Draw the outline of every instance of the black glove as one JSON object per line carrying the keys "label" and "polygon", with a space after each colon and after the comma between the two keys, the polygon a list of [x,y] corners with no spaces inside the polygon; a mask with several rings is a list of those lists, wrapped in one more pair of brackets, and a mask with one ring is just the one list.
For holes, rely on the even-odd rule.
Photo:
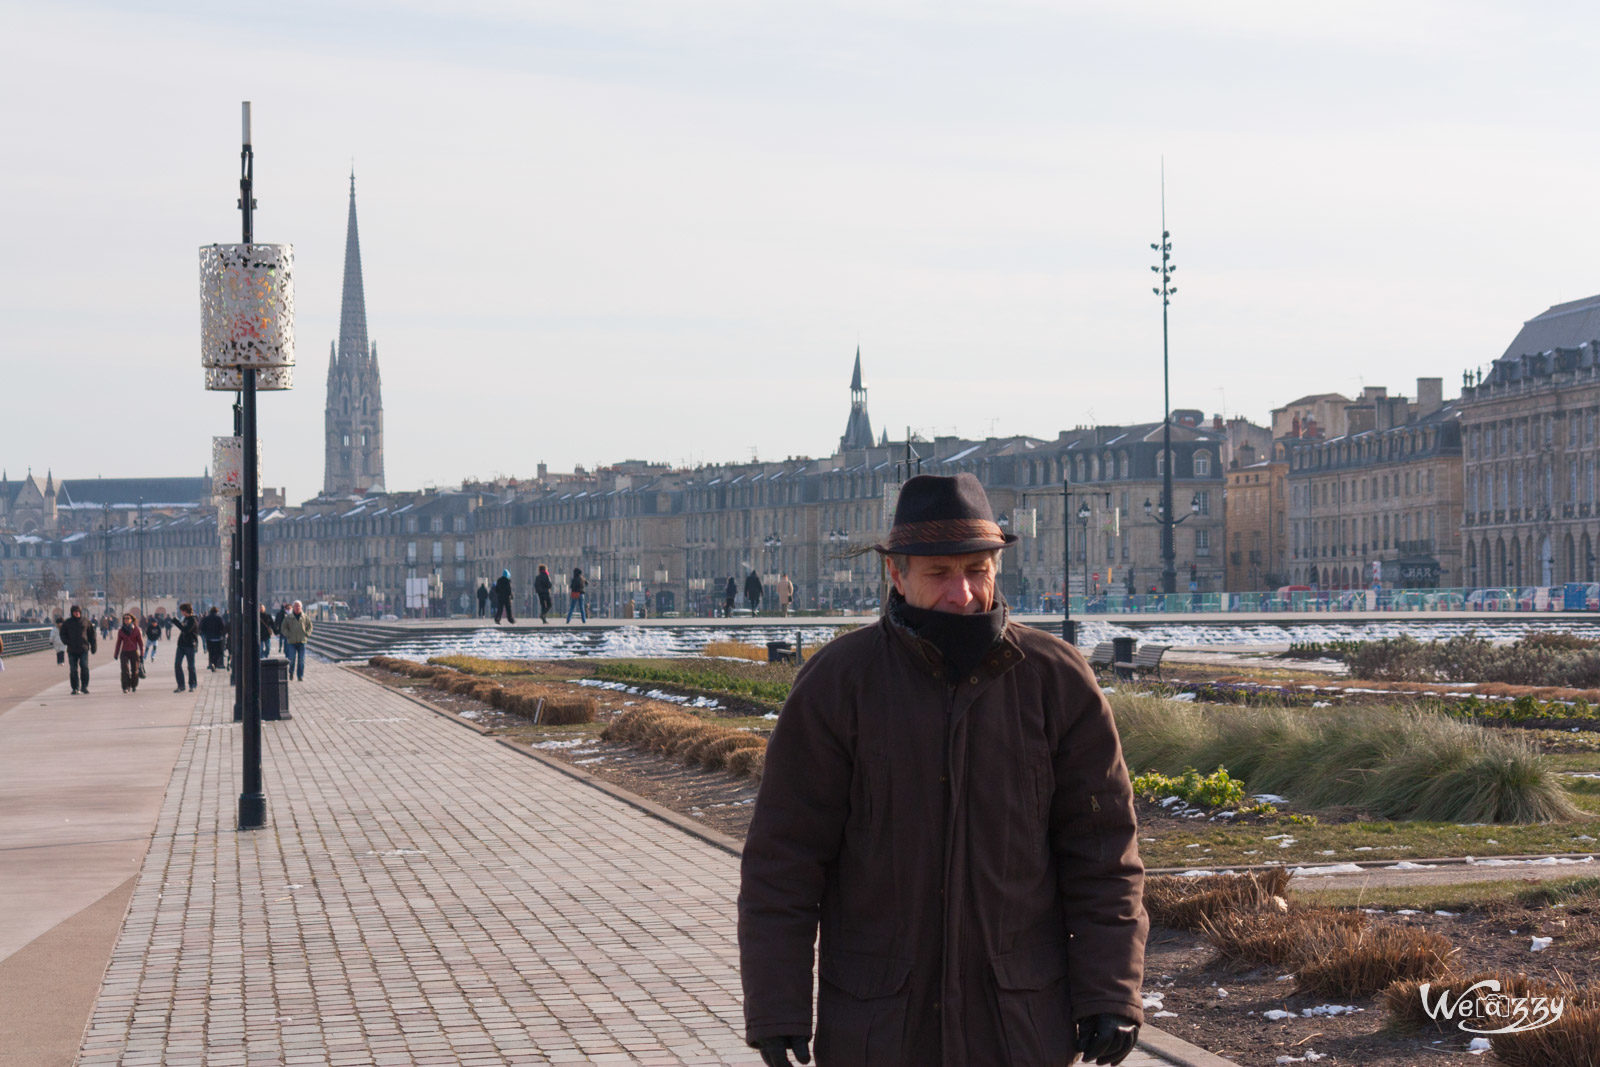
{"label": "black glove", "polygon": [[808,1038],[798,1036],[767,1037],[755,1043],[767,1067],[792,1067],[788,1052],[792,1049],[799,1064],[809,1064],[811,1060],[808,1044]]}
{"label": "black glove", "polygon": [[1107,1013],[1095,1015],[1079,1020],[1077,1024],[1077,1041],[1084,1064],[1111,1065],[1119,1064],[1135,1046],[1140,1025],[1122,1016]]}

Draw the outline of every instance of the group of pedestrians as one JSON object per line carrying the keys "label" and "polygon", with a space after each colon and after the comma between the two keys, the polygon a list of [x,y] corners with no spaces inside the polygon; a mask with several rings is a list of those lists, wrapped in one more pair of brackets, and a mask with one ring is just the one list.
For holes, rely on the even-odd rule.
{"label": "group of pedestrians", "polygon": [[[759,614],[765,590],[758,573],[753,570],[747,575],[743,591],[748,609],[752,615]],[[783,572],[775,586],[775,590],[783,616],[789,615],[793,603],[795,587],[787,572]],[[739,588],[735,578],[729,575],[723,588],[723,618],[733,618]]]}
{"label": "group of pedestrians", "polygon": [[[108,615],[98,620],[85,617],[80,606],[74,605],[66,618],[58,618],[50,636],[59,663],[67,665],[72,695],[89,693],[89,659],[103,641],[112,641],[112,654],[118,665],[122,692],[133,693],[147,674],[146,665],[154,662],[159,641],[176,629],[173,659],[177,692],[195,691],[197,684],[196,655],[202,639],[206,646],[208,671],[228,670],[226,655],[230,624],[215,605],[202,617],[197,617],[191,603],[182,603],[176,619],[160,611],[140,621],[133,612],[125,612],[117,623]],[[303,682],[306,644],[314,626],[300,601],[282,605],[275,619],[261,606],[259,638],[261,658],[270,654],[272,637],[278,636],[289,663],[289,675]]]}
{"label": "group of pedestrians", "polygon": [[[503,571],[491,588],[487,582],[481,581],[477,593],[479,618],[485,617],[492,600],[495,624],[499,624],[503,617],[508,623],[515,624],[513,609],[514,597],[509,569]],[[575,567],[567,583],[569,602],[565,620],[569,624],[575,611],[583,622],[587,622],[586,592],[588,581],[581,568]],[[540,607],[540,621],[547,625],[554,606],[555,581],[546,565],[540,564],[534,582],[534,591]]]}

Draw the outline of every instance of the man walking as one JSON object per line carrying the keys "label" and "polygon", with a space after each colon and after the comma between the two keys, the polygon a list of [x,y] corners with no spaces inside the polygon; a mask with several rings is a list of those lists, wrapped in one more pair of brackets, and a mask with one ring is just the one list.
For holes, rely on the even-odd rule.
{"label": "man walking", "polygon": [[780,577],[777,587],[778,594],[783,616],[788,617],[794,597],[795,588],[794,584],[785,571]]}
{"label": "man walking", "polygon": [[89,679],[88,656],[98,651],[94,625],[84,618],[80,606],[72,605],[69,616],[59,624],[59,636],[64,645],[72,694],[88,693]]}
{"label": "man walking", "polygon": [[552,608],[553,581],[549,573],[546,565],[540,563],[534,583],[534,588],[540,607],[540,615],[541,623],[548,624],[548,615]]}
{"label": "man walking", "polygon": [[757,615],[761,604],[763,587],[759,577],[753,569],[747,577],[744,588],[746,600],[752,615]]}
{"label": "man walking", "polygon": [[737,586],[735,578],[730,575],[724,588],[724,618],[732,618],[735,602],[737,598]]}
{"label": "man walking", "polygon": [[259,606],[259,623],[258,627],[259,649],[259,658],[264,659],[270,655],[271,644],[275,631],[273,620],[264,603]]}
{"label": "man walking", "polygon": [[198,642],[199,624],[194,614],[192,604],[186,602],[179,605],[180,617],[177,623],[178,634],[175,642],[174,662],[177,687],[174,692],[185,692],[184,668],[186,663],[188,677],[187,690],[194,691],[197,685],[195,659]]}
{"label": "man walking", "polygon": [[952,478],[917,475],[903,485],[883,554],[893,583],[888,609],[878,623],[837,637],[806,662],[774,728],[742,861],[739,922],[747,1040],[771,1067],[810,1060],[814,945],[821,965],[815,1032],[818,1063],[829,1065],[1066,1065],[1079,1053],[1089,1064],[1118,1064],[1133,1047],[1142,1018],[1140,991],[1146,930],[1132,793],[1110,710],[1079,651],[1041,630],[1012,623],[996,587],[1000,551],[1017,540],[997,526],[979,480],[966,473]]}
{"label": "man walking", "polygon": [[199,625],[199,631],[205,642],[208,656],[208,672],[224,668],[224,647],[228,632],[228,625],[220,615],[217,607],[213,605]]}
{"label": "man walking", "polygon": [[476,592],[478,607],[478,617],[482,618],[486,617],[487,611],[487,606],[490,596],[490,592],[486,580],[480,580],[480,584]]}
{"label": "man walking", "polygon": [[289,613],[284,617],[283,632],[288,663],[288,674],[297,680],[303,681],[305,665],[305,645],[313,629],[313,623],[310,617],[303,614],[303,606],[301,601],[297,600],[291,604]]}
{"label": "man walking", "polygon": [[513,595],[510,573],[507,568],[496,581],[494,591],[494,598],[495,602],[494,615],[495,623],[499,624],[503,613],[509,623],[515,624],[512,607]]}

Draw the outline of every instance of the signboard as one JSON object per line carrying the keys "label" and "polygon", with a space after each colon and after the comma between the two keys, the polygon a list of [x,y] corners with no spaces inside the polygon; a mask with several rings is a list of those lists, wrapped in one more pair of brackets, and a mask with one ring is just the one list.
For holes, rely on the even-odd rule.
{"label": "signboard", "polygon": [[405,607],[409,610],[425,610],[428,605],[428,592],[429,582],[428,578],[407,577],[405,581]]}

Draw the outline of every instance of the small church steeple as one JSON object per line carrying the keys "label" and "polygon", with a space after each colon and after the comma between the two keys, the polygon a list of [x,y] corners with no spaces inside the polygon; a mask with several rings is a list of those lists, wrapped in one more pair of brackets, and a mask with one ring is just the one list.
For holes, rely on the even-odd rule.
{"label": "small church steeple", "polygon": [[870,448],[875,443],[867,411],[867,391],[862,383],[861,354],[858,344],[850,387],[851,397],[851,407],[846,429],[840,440],[840,451]]}

